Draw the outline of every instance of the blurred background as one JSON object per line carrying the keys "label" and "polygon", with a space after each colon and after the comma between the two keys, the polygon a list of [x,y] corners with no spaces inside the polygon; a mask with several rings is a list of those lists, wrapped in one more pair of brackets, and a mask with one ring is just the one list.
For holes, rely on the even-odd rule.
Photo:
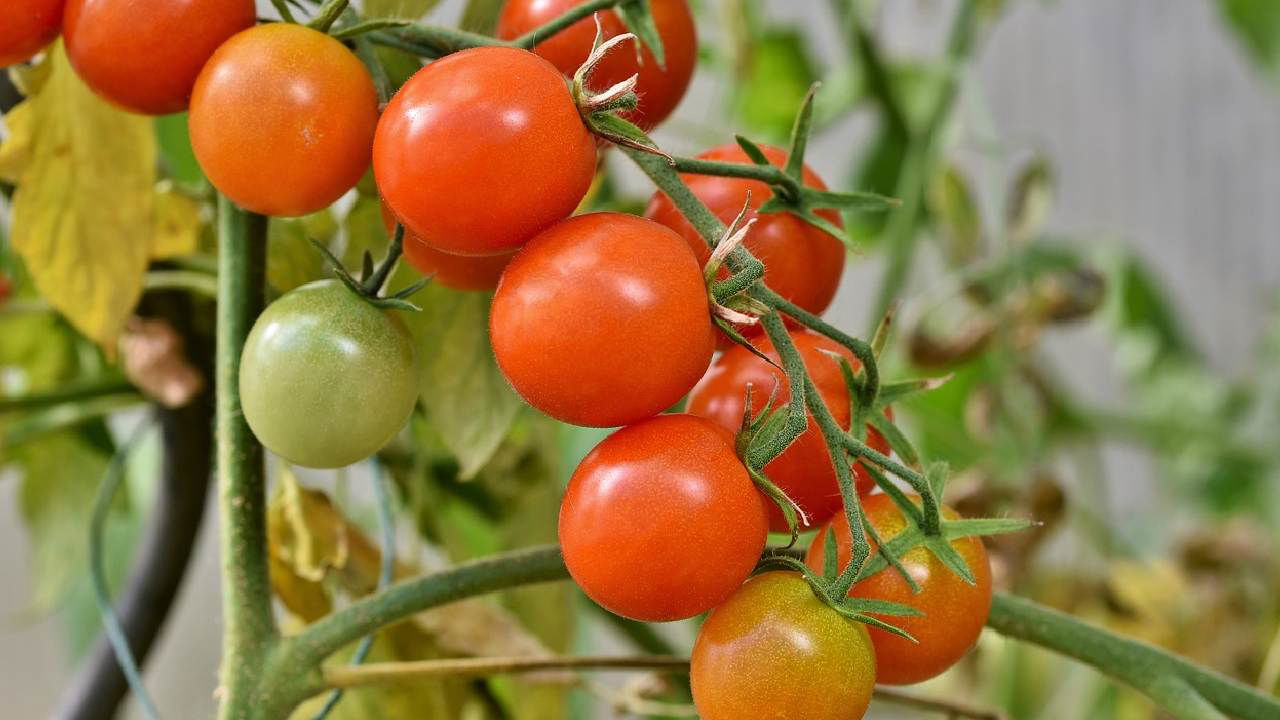
{"label": "blurred background", "polygon": [[[857,217],[853,229],[865,251],[851,259],[829,320],[857,335],[870,332],[892,258],[908,268],[890,365],[895,376],[955,374],[947,386],[902,408],[904,424],[928,457],[948,460],[958,472],[947,501],[969,515],[1030,515],[1046,523],[1040,530],[990,542],[1002,586],[1170,648],[1272,692],[1280,683],[1280,257],[1280,4],[1271,0],[992,0],[985,2],[969,53],[948,57],[957,1],[903,0],[864,7],[865,27],[852,26],[840,0],[703,0],[698,3],[703,63],[683,106],[655,137],[671,152],[690,156],[741,133],[759,141],[784,143],[794,112],[811,81],[824,81],[808,161],[831,186],[901,195],[912,145],[889,124],[854,34],[864,30],[887,61],[895,99],[911,120],[926,119],[950,82],[958,90],[946,121],[938,129],[912,243],[887,244],[883,219]],[[11,466],[0,478],[0,693],[7,718],[47,717],[98,627],[83,568],[84,514],[49,512],[59,502],[86,507],[85,496],[41,491]],[[404,494],[403,559],[426,567],[441,560],[440,547],[478,549],[550,539],[559,481],[600,435],[517,421],[516,430],[475,482],[508,509],[486,514],[458,499],[455,465],[441,464],[426,499],[448,505],[446,527],[433,527],[415,494]],[[1015,718],[1158,718],[1145,700],[1044,652],[986,637],[970,660],[920,690],[995,709]],[[220,637],[216,537],[209,517],[176,610],[146,673],[148,687],[168,718],[211,717]],[[580,651],[626,649],[629,641],[568,588],[518,597],[507,604],[528,628],[495,643],[540,643]],[[591,692],[521,691],[502,680],[492,692],[520,699],[521,717],[622,717],[609,704],[631,691],[627,679],[605,678]],[[145,476],[157,466],[155,447],[137,452],[130,501],[111,534],[119,577],[148,508]],[[325,490],[374,538],[366,466],[342,475],[306,474],[303,484]],[[640,208],[651,190],[622,157],[613,157],[603,204]],[[440,692],[435,701],[403,697],[405,717],[464,717]],[[429,12],[428,21],[455,25],[465,3],[449,0]],[[687,648],[692,627],[661,627],[664,640]],[[379,717],[372,701],[348,703],[347,717]],[[877,704],[870,718],[928,717]],[[118,435],[139,422],[137,413],[111,421]],[[416,643],[439,644],[421,627]]]}

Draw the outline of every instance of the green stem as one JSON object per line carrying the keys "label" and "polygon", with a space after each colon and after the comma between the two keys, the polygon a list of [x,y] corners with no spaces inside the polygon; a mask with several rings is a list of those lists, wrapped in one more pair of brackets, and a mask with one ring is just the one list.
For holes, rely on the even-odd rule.
{"label": "green stem", "polygon": [[1000,634],[1047,648],[1087,664],[1146,694],[1180,720],[1210,720],[1227,716],[1250,720],[1261,720],[1280,717],[1280,701],[1244,684],[1147,643],[1118,636],[1062,613],[1010,595],[996,594],[987,625]]}
{"label": "green stem", "polygon": [[562,31],[601,10],[609,9],[619,4],[620,0],[587,0],[589,1],[575,6],[553,20],[515,39],[512,44],[517,47],[532,49],[537,43]]}
{"label": "green stem", "polygon": [[807,429],[808,421],[806,408],[807,376],[803,360],[792,342],[781,318],[775,310],[762,317],[764,329],[778,350],[788,384],[790,396],[788,403],[786,422],[778,433],[766,444],[756,446],[746,459],[748,466],[757,469],[761,469],[780,454]]}
{"label": "green stem", "polygon": [[509,47],[513,45],[484,35],[443,27],[418,24],[412,24],[397,28],[372,32],[367,35],[371,42],[405,51],[429,59],[437,59],[462,50],[478,47]]}
{"label": "green stem", "polygon": [[247,334],[265,302],[266,218],[237,208],[229,199],[219,197],[219,300],[217,310],[216,390],[216,430],[224,628],[224,655],[220,674],[223,699],[219,716],[222,720],[238,720],[255,716],[257,688],[264,675],[263,662],[278,638],[271,605],[272,592],[268,575],[263,449],[246,424],[240,404],[238,380],[241,351]]}
{"label": "green stem", "polygon": [[136,390],[128,381],[121,379],[77,384],[42,393],[37,393],[8,397],[0,397],[0,414],[34,410],[117,394],[135,394]]}
{"label": "green stem", "polygon": [[799,197],[802,186],[797,180],[791,177],[782,169],[772,165],[760,165],[752,163],[726,163],[676,156],[672,158],[675,170],[682,173],[755,180],[769,184],[783,186],[792,197]]}
{"label": "green stem", "polygon": [[332,25],[342,14],[347,8],[350,0],[326,0],[308,26],[323,33],[327,33]]}
{"label": "green stem", "polygon": [[147,272],[144,278],[144,289],[149,290],[174,289],[190,291],[207,298],[216,299],[217,295],[217,278],[211,274],[198,271],[186,270],[155,270]]}
{"label": "green stem", "polygon": [[890,133],[903,138],[910,136],[910,127],[906,115],[893,88],[893,84],[879,47],[859,12],[859,3],[846,0],[833,0],[834,11],[844,20],[856,59],[862,69],[870,93],[879,104]]}

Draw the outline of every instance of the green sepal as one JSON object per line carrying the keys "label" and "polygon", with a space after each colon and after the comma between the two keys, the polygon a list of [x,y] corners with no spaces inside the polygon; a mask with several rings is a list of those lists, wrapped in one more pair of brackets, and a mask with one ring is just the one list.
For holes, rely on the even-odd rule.
{"label": "green sepal", "polygon": [[914,446],[897,425],[886,416],[880,413],[873,413],[866,419],[886,440],[894,452],[902,459],[903,463],[914,469],[919,469],[921,460]]}
{"label": "green sepal", "polygon": [[947,540],[951,540],[966,537],[1000,535],[1018,532],[1040,525],[1036,521],[1019,518],[978,518],[947,521],[943,522],[943,535]]}
{"label": "green sepal", "polygon": [[763,166],[769,166],[770,164],[764,153],[758,145],[744,136],[740,135],[735,135],[735,140],[739,146],[744,152],[756,165]]}
{"label": "green sepal", "polygon": [[933,462],[926,468],[925,475],[925,480],[933,494],[934,498],[940,502],[944,494],[945,485],[950,475],[950,469],[949,464],[942,462]]}
{"label": "green sepal", "polygon": [[615,144],[649,153],[660,155],[666,158],[674,164],[669,155],[661,150],[657,144],[645,133],[635,125],[611,112],[602,111],[593,113],[588,117],[588,123],[593,133]]}
{"label": "green sepal", "polygon": [[799,534],[799,526],[797,512],[794,504],[788,496],[761,471],[748,467],[749,475],[758,488],[777,506],[782,513],[790,533],[790,539],[785,547],[790,548],[796,544]]}
{"label": "green sepal", "polygon": [[829,526],[824,533],[824,554],[823,577],[829,582],[835,581],[839,574],[838,545],[835,538],[835,534]]}
{"label": "green sepal", "polygon": [[950,570],[970,585],[976,584],[976,579],[965,561],[950,543],[949,541],[941,537],[933,537],[925,536],[922,543],[925,548],[932,553]]}
{"label": "green sepal", "polygon": [[899,199],[868,191],[826,191],[806,187],[801,190],[801,201],[807,205],[816,208],[828,208],[860,212],[881,212],[890,210],[902,204]]}
{"label": "green sepal", "polygon": [[[629,31],[638,37],[640,42],[651,51],[660,69],[666,70],[665,57],[665,51],[662,40],[653,17],[649,0],[624,0],[615,7],[615,11]],[[639,57],[639,48],[636,53]]]}
{"label": "green sepal", "polygon": [[808,141],[812,128],[812,123],[814,99],[820,84],[816,82],[811,85],[804,98],[798,112],[793,126],[787,163],[784,172],[802,186],[803,180],[804,159]]}
{"label": "green sepal", "polygon": [[925,614],[918,609],[910,606],[888,601],[868,598],[848,598],[842,603],[847,609],[860,613],[872,613],[900,617],[920,617]]}
{"label": "green sepal", "polygon": [[949,374],[938,378],[921,378],[882,384],[879,389],[878,401],[881,406],[885,406],[893,404],[909,397],[936,389],[944,385],[952,379],[953,375]]}

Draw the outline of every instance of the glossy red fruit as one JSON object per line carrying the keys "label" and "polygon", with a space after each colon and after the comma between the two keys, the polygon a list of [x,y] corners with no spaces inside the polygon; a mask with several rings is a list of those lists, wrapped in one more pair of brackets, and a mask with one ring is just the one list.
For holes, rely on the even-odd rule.
{"label": "glossy red fruit", "polygon": [[[921,547],[914,548],[901,557],[902,563],[922,590],[916,595],[898,573],[891,569],[884,570],[854,585],[849,596],[884,600],[913,607],[925,613],[919,617],[877,617],[910,633],[918,644],[875,628],[870,629],[879,669],[879,682],[897,685],[918,683],[936,676],[958,662],[976,643],[989,613],[992,597],[992,581],[989,561],[981,538],[965,537],[951,541],[951,545],[965,561],[975,577],[976,583],[971,585],[945,567],[932,553]],[[886,494],[874,494],[863,498],[862,507],[880,537],[888,541],[907,526],[900,510]],[[835,532],[839,565],[843,568],[849,562],[851,542],[847,521],[842,514],[814,538],[805,561],[820,572],[824,564],[825,532]],[[950,520],[959,518],[953,510],[943,507],[944,518]],[[872,541],[872,553],[878,547]]]}
{"label": "glossy red fruit", "polygon": [[61,26],[65,0],[4,0],[0,5],[0,68],[20,63],[30,59],[57,37]]}
{"label": "glossy red fruit", "polygon": [[582,461],[570,481],[559,514],[559,535],[567,567],[575,581],[591,599],[615,614],[649,623],[686,619],[715,607],[735,592],[756,565],[766,540],[766,518],[764,502],[734,451],[732,436],[711,422],[689,415],[661,415],[621,429],[604,440]]}
{"label": "glossy red fruit", "polygon": [[68,57],[78,74],[91,89],[115,104],[136,112],[155,115],[185,111],[197,76],[216,49],[231,36],[255,24],[254,0],[68,0],[62,28]]}
{"label": "glossy red fruit", "polygon": [[534,408],[565,422],[582,426],[611,427],[633,423],[668,409],[690,390],[709,365],[715,343],[706,288],[696,261],[681,238],[661,225],[633,216],[614,213],[597,213],[566,219],[534,238],[510,263],[498,287],[491,310],[491,340],[498,363],[511,384]]}
{"label": "glossy red fruit", "polygon": [[[763,409],[776,383],[779,390],[776,402],[783,406],[791,397],[784,373],[742,347],[734,346],[720,357],[690,394],[687,411],[710,419],[734,432],[742,426],[746,384],[753,385],[752,414]],[[843,506],[835,473],[826,444],[811,414],[808,429],[765,468],[766,475],[788,495],[809,517],[809,527],[817,527],[838,513]],[[846,348],[827,338],[807,331],[792,331],[791,336],[819,393],[841,427],[847,430],[851,422],[849,394],[838,364],[827,352],[836,353],[848,359],[855,371],[861,364]],[[857,489],[867,493],[873,486],[873,479],[859,463],[855,468]],[[882,453],[889,453],[887,441],[876,431],[868,427],[868,444]],[[785,519],[775,505],[770,510],[770,529],[775,532],[787,532]],[[780,365],[781,359],[768,339],[762,337],[755,343],[759,349]]]}
{"label": "glossy red fruit", "polygon": [[[697,47],[696,29],[687,0],[651,0],[650,5],[658,33],[663,43],[665,66],[660,66],[648,48],[644,49],[638,61],[634,46],[626,45],[616,48],[598,64],[590,79],[590,89],[603,90],[638,73],[637,93],[640,102],[636,110],[624,116],[644,129],[651,129],[669,116],[684,96],[696,65]],[[597,26],[592,18],[586,18],[537,45],[533,51],[548,60],[567,76],[571,77],[591,53]],[[560,16],[586,0],[508,0],[498,20],[497,36],[505,40],[512,40]],[[628,31],[613,10],[599,12],[604,41]]]}
{"label": "glossy red fruit", "polygon": [[[727,226],[740,213],[749,194],[751,210],[746,217],[758,219],[745,239],[745,246],[766,265],[765,283],[772,289],[809,312],[820,314],[828,308],[838,288],[845,262],[845,247],[839,239],[790,214],[780,213],[759,215],[753,212],[773,195],[768,185],[754,180],[697,175],[681,175],[696,196]],[[659,191],[650,200],[645,216],[677,231],[687,240],[703,264],[709,259],[710,251],[705,241],[665,194]],[[739,146],[733,143],[702,153],[700,159],[726,163],[747,164],[751,162]],[[762,146],[766,158],[775,166],[784,167],[788,156],[782,149]],[[803,183],[808,187],[825,190],[824,182],[806,166]],[[832,210],[823,210],[818,213],[838,227],[843,226],[839,214]],[[741,330],[749,336],[760,333],[757,326]]]}
{"label": "glossy red fruit", "polygon": [[753,577],[722,605],[715,609],[700,629],[692,654],[690,675],[695,705],[702,720],[856,720],[863,717],[871,700],[878,671],[865,625],[844,617],[820,601],[803,578],[795,572],[769,572]]}
{"label": "glossy red fruit", "polygon": [[538,233],[574,212],[590,185],[595,171],[596,143],[580,117],[564,79],[550,63],[525,50],[489,47],[465,50],[433,62],[412,76],[392,99],[379,122],[374,147],[374,170],[380,193],[405,226],[435,250],[465,255],[492,255],[514,251]]}
{"label": "glossy red fruit", "polygon": [[350,50],[330,36],[294,23],[271,23],[242,31],[220,46],[198,76],[192,95],[189,120],[191,142],[197,159],[212,184],[244,209],[268,215],[299,216],[326,208],[356,184],[368,167],[377,117],[377,95],[370,74]]}
{"label": "glossy red fruit", "polygon": [[[430,247],[417,236],[406,230],[403,240],[403,256],[405,261],[422,275],[432,277],[433,281],[457,290],[482,291],[492,290],[496,287],[504,270],[514,256],[514,252],[501,255],[485,256],[464,256],[441,252]],[[394,231],[396,220],[386,203],[382,201],[381,208],[385,228],[389,234]]]}

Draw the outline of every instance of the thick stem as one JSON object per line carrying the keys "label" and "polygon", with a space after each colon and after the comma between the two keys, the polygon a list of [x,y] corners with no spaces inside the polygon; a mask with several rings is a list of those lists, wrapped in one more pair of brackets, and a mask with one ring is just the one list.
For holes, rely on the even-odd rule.
{"label": "thick stem", "polygon": [[324,669],[323,675],[326,685],[333,688],[347,688],[371,685],[404,683],[444,677],[480,677],[501,674],[520,674],[554,670],[666,670],[686,673],[690,665],[687,657],[665,656],[626,656],[532,657],[484,657],[377,663],[359,666],[341,666]]}
{"label": "thick stem", "polygon": [[674,167],[678,172],[703,175],[757,180],[771,185],[781,185],[794,197],[799,196],[801,189],[800,183],[786,174],[783,169],[770,165],[759,165],[752,163],[726,163],[683,157],[673,157]]}
{"label": "thick stem", "polygon": [[247,334],[265,303],[266,217],[239,210],[229,199],[219,197],[219,300],[217,313],[216,386],[216,424],[219,510],[224,629],[224,654],[220,675],[222,702],[219,717],[223,720],[241,720],[254,716],[258,684],[263,677],[263,661],[278,638],[271,605],[272,593],[268,575],[263,449],[245,422],[241,407],[238,380],[241,351]]}
{"label": "thick stem", "polygon": [[[1047,648],[1090,665],[1118,680],[1145,693],[1180,720],[1197,720],[1222,717],[1222,713],[1244,720],[1261,720],[1280,717],[1280,701],[1244,684],[1146,643],[1118,636],[1062,613],[1013,596],[997,593],[986,624],[1000,634]],[[1194,700],[1199,697],[1219,711],[1212,714],[1203,703]]]}

